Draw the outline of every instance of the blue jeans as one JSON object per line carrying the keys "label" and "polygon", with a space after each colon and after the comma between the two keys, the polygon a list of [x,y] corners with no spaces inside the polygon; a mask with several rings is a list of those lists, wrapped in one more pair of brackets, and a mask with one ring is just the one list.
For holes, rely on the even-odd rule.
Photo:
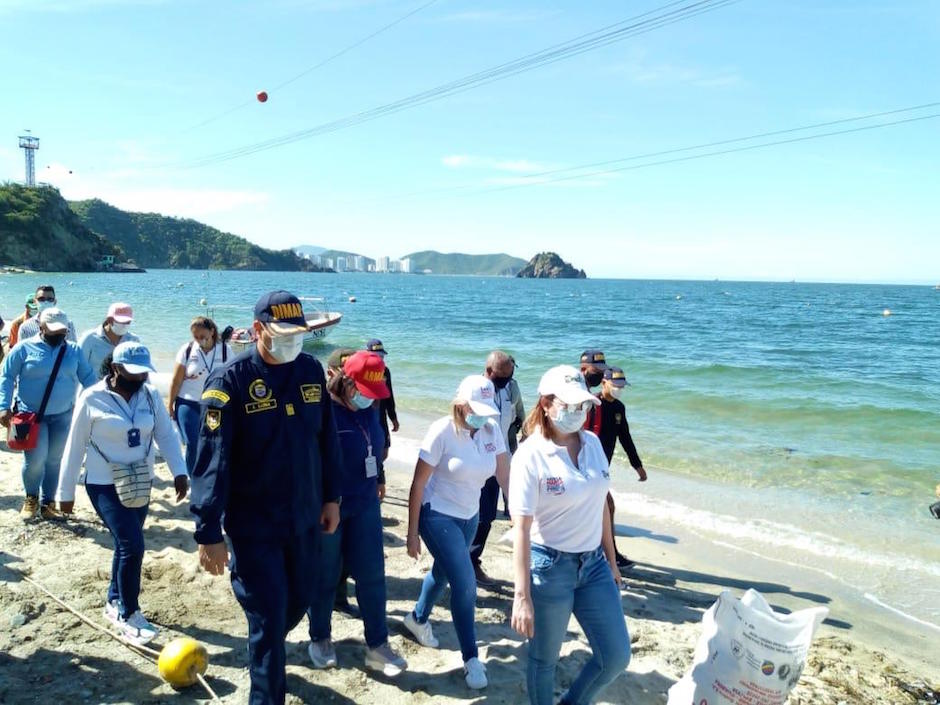
{"label": "blue jeans", "polygon": [[144,553],[144,543],[143,526],[148,513],[149,504],[139,508],[126,508],[119,500],[114,485],[86,484],[86,491],[94,508],[111,533],[114,543],[111,576],[107,598],[108,602],[117,601],[121,617],[128,617],[139,609],[139,598],[141,579],[141,570]]}
{"label": "blue jeans", "polygon": [[630,641],[623,613],[621,598],[602,548],[582,553],[567,553],[534,543],[531,547],[531,591],[534,613],[534,637],[528,641],[527,685],[531,705],[552,705],[556,665],[572,612],[585,633],[593,653],[561,701],[569,705],[585,705],[592,702],[598,693],[626,669],[630,659]]}
{"label": "blue jeans", "polygon": [[348,514],[343,511],[347,507],[341,506],[341,522],[334,534],[322,534],[315,590],[308,614],[310,640],[317,641],[331,637],[331,619],[338,580],[343,565],[354,580],[358,606],[363,620],[365,640],[368,648],[375,648],[387,642],[388,632],[386,617],[386,590],[383,535],[379,502],[377,495],[374,500]]}
{"label": "blue jeans", "polygon": [[429,504],[423,504],[419,519],[419,534],[434,559],[433,568],[424,578],[420,595],[414,610],[414,617],[420,625],[426,623],[434,606],[449,583],[451,587],[451,614],[464,662],[478,656],[475,633],[476,580],[469,549],[477,530],[478,514],[468,519],[460,519],[432,510]]}
{"label": "blue jeans", "polygon": [[177,397],[175,404],[177,421],[186,450],[185,454],[186,468],[191,481],[192,474],[196,459],[200,422],[200,402],[188,400]]}
{"label": "blue jeans", "polygon": [[39,425],[37,444],[33,450],[24,451],[24,460],[22,468],[22,479],[26,495],[41,497],[41,502],[45,504],[53,501],[58,483],[60,465],[72,418],[72,408],[65,412],[53,415],[45,415]]}

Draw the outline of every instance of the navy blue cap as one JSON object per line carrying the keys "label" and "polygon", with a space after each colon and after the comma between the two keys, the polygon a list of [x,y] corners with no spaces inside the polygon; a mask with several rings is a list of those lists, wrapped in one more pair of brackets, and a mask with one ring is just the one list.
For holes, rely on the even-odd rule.
{"label": "navy blue cap", "polygon": [[584,351],[581,355],[580,360],[581,365],[587,365],[596,367],[600,369],[607,369],[605,354],[602,351],[594,349]]}
{"label": "navy blue cap", "polygon": [[381,340],[379,339],[370,339],[366,344],[364,350],[376,353],[384,357],[387,353]]}
{"label": "navy blue cap", "polygon": [[609,366],[604,373],[604,380],[610,381],[615,387],[631,386],[630,384],[626,379],[625,374],[621,368],[613,366]]}
{"label": "navy blue cap", "polygon": [[254,313],[255,320],[265,324],[270,332],[275,335],[288,335],[306,332],[308,328],[300,300],[289,292],[282,290],[276,290],[263,295],[256,303]]}

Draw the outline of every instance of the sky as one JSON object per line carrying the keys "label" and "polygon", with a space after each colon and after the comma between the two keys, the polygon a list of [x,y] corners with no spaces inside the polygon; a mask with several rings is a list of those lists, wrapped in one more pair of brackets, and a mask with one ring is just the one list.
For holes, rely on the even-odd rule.
{"label": "sky", "polygon": [[[684,16],[695,0],[568,1],[368,0],[267,0],[260,2],[165,0],[0,0],[0,59],[5,70],[0,108],[0,181],[23,179],[23,155],[16,141],[26,128],[40,138],[36,179],[56,185],[67,199],[100,198],[121,208],[191,217],[273,249],[310,244],[396,258],[418,250],[477,253],[505,252],[525,259],[552,249],[593,277],[940,283],[940,117],[940,58],[940,2],[933,0],[697,0],[704,14]],[[340,129],[321,127],[611,26],[650,29],[525,72]],[[673,150],[928,104],[938,105],[885,116],[692,151]],[[317,134],[233,159],[218,155],[315,128]],[[759,144],[913,118],[903,124],[766,147]],[[627,161],[584,170],[573,167],[619,159]],[[754,146],[737,152],[704,157],[708,152]],[[656,22],[670,11],[674,24]]]}

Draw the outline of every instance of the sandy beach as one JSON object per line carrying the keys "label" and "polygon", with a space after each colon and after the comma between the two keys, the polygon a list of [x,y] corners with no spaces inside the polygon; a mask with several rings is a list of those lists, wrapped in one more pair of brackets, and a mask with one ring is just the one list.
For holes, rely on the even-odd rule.
{"label": "sandy beach", "polygon": [[[687,668],[698,636],[701,614],[725,587],[739,594],[752,585],[762,591],[774,606],[789,610],[829,603],[831,615],[816,637],[805,673],[789,701],[795,705],[936,703],[930,689],[940,686],[934,648],[907,640],[907,650],[884,639],[876,624],[856,626],[839,603],[783,580],[756,580],[751,566],[718,566],[686,540],[631,526],[629,514],[618,516],[619,546],[637,562],[622,594],[633,645],[631,666],[603,695],[599,703],[665,704],[667,690]],[[74,518],[66,522],[37,521],[24,524],[17,514],[21,503],[20,456],[3,448],[0,461],[0,702],[182,703],[207,701],[206,693],[197,687],[178,693],[161,681],[153,664],[78,620],[20,577],[26,573],[80,611],[103,624],[101,614],[111,561],[111,539],[80,489]],[[417,597],[421,578],[431,565],[426,551],[416,563],[405,554],[406,500],[413,461],[413,442],[396,444],[388,466],[389,493],[383,507],[391,642],[409,661],[409,670],[396,680],[378,677],[363,666],[362,622],[337,613],[333,623],[340,668],[317,672],[308,665],[306,620],[290,634],[287,648],[289,703],[524,703],[525,645],[507,624],[511,601],[511,546],[497,540],[510,526],[499,519],[483,559],[487,572],[503,581],[495,591],[479,590],[477,606],[478,639],[491,683],[485,691],[472,692],[464,684],[455,634],[444,601],[431,617],[442,648],[424,649],[405,634],[400,622]],[[175,504],[168,472],[161,464],[147,525],[141,601],[144,612],[163,628],[158,645],[175,635],[190,635],[205,644],[210,654],[209,682],[225,703],[247,701],[246,624],[226,578],[213,578],[198,568],[187,503]],[[588,655],[587,642],[573,620],[557,677],[560,694]]]}

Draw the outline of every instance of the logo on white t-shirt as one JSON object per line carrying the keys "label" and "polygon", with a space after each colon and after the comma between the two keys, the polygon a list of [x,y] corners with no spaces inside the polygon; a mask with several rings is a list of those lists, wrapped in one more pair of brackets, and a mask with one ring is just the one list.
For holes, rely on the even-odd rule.
{"label": "logo on white t-shirt", "polygon": [[546,492],[553,495],[560,495],[564,494],[566,490],[564,482],[561,477],[548,477],[545,484]]}
{"label": "logo on white t-shirt", "polygon": [[488,442],[484,444],[484,448],[486,452],[494,452],[496,451],[496,447],[495,443],[489,442]]}

